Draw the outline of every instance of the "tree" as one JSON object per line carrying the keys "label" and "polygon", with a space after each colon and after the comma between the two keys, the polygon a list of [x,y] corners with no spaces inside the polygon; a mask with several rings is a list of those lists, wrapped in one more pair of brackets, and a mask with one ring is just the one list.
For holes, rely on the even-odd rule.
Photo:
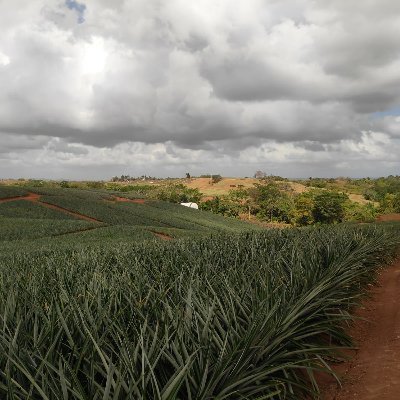
{"label": "tree", "polygon": [[301,226],[310,225],[314,223],[313,211],[314,205],[313,194],[306,192],[298,195],[295,200],[295,220],[297,224]]}
{"label": "tree", "polygon": [[214,175],[212,175],[211,178],[212,185],[213,184],[220,182],[222,180],[222,176],[218,174]]}
{"label": "tree", "polygon": [[240,212],[241,204],[230,201],[229,196],[215,196],[213,199],[207,200],[204,202],[200,203],[200,208],[203,210],[210,211],[214,213],[221,214],[225,216],[234,217],[238,217]]}
{"label": "tree", "polygon": [[157,193],[156,197],[161,200],[175,203],[188,202],[193,202],[198,203],[202,197],[202,193],[196,188],[189,188],[182,184],[172,184],[162,187]]}
{"label": "tree", "polygon": [[259,179],[264,178],[268,175],[263,171],[259,170],[254,174],[254,178]]}
{"label": "tree", "polygon": [[393,208],[396,213],[400,213],[400,193],[397,193],[394,198],[393,201]]}
{"label": "tree", "polygon": [[347,199],[348,201],[348,196],[341,193],[325,191],[315,196],[314,201],[314,207],[312,212],[315,222],[325,223],[329,224],[333,223],[342,222],[345,216],[345,203]]}
{"label": "tree", "polygon": [[292,198],[277,184],[274,182],[270,182],[266,184],[255,184],[255,187],[249,190],[249,194],[255,205],[254,210],[259,218],[263,219],[267,219],[272,222],[274,221],[290,223],[293,217],[294,207]]}

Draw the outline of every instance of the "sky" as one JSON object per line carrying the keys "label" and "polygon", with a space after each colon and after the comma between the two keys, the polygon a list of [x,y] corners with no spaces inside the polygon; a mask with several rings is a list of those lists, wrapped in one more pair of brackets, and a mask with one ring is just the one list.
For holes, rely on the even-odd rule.
{"label": "sky", "polygon": [[383,176],[400,172],[400,2],[396,0],[207,0],[12,0],[0,0],[0,178],[73,179],[107,179],[115,175],[175,177],[213,173],[228,176],[252,176],[257,170],[288,177]]}

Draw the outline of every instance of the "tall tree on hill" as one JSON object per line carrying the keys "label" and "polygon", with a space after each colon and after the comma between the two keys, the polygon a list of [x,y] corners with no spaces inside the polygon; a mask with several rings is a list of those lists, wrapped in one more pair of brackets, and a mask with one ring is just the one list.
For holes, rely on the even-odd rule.
{"label": "tall tree on hill", "polygon": [[348,196],[344,194],[335,192],[330,192],[326,191],[319,194],[315,196],[314,201],[313,215],[315,222],[326,223],[330,224],[333,223],[342,222],[345,217],[345,203],[348,199]]}

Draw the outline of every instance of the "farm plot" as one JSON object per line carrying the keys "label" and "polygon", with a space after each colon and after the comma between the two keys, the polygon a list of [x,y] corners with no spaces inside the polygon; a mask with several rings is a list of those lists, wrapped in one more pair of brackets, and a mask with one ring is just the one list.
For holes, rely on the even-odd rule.
{"label": "farm plot", "polygon": [[11,241],[29,239],[37,239],[79,231],[98,226],[90,222],[73,220],[51,219],[35,219],[13,218],[8,218],[0,217],[0,241]]}
{"label": "farm plot", "polygon": [[[108,192],[87,190],[51,188],[27,188],[25,192],[18,192],[11,188],[8,194],[27,193],[23,198],[7,198],[5,203],[0,201],[0,216],[4,221],[0,229],[4,240],[10,241],[20,239],[14,246],[10,243],[3,243],[3,249],[13,252],[19,247],[28,249],[36,245],[32,241],[37,240],[36,246],[42,248],[51,245],[59,246],[69,244],[87,243],[92,245],[97,242],[129,243],[154,239],[168,240],[173,238],[200,237],[217,231],[224,232],[231,232],[251,230],[258,228],[236,221],[231,221],[206,212],[191,213],[191,211],[179,205],[167,204],[157,201],[121,201]],[[73,224],[65,224],[63,229],[61,224],[56,222],[51,227],[50,220],[60,220],[71,221],[80,220],[86,221],[90,225],[76,225],[76,231]],[[15,227],[10,221],[13,217],[16,221]],[[61,240],[57,236],[62,234],[66,234]],[[39,238],[46,237],[45,241]],[[100,229],[94,229],[96,225]],[[21,242],[26,239],[26,243]]]}
{"label": "farm plot", "polygon": [[158,201],[135,202],[111,201],[114,199],[109,194],[97,192],[88,194],[87,191],[76,191],[72,192],[68,191],[53,191],[54,195],[46,195],[42,197],[42,201],[72,210],[79,213],[92,217],[111,225],[156,226],[163,228],[176,228],[188,231],[204,231],[211,232],[215,230],[240,232],[246,230],[256,230],[260,228],[235,220],[230,220],[226,218],[206,212],[201,212],[189,209],[179,205],[160,202]]}
{"label": "farm plot", "polygon": [[18,187],[0,185],[0,199],[8,198],[13,197],[24,196],[28,194],[28,192],[26,189]]}
{"label": "farm plot", "polygon": [[0,216],[4,217],[13,218],[20,218],[43,219],[74,219],[78,218],[69,214],[55,210],[49,208],[44,205],[37,202],[27,201],[13,201],[9,202],[0,204]]}
{"label": "farm plot", "polygon": [[0,321],[0,398],[12,393],[15,398],[122,399],[191,400],[225,399],[283,399],[298,400],[309,396],[317,398],[318,394],[314,373],[322,369],[332,373],[327,362],[338,358],[337,349],[351,343],[344,330],[352,309],[366,284],[371,282],[378,267],[391,259],[398,244],[398,231],[391,233],[375,226],[345,227],[321,229],[272,231],[222,235],[197,240],[177,241],[172,244],[154,241],[119,246],[106,240],[88,248],[55,249],[36,254],[20,252],[0,259]]}
{"label": "farm plot", "polygon": [[231,218],[223,217],[219,215],[199,210],[195,210],[188,207],[181,206],[177,207],[176,205],[170,203],[157,201],[152,201],[154,202],[148,203],[150,207],[156,208],[165,212],[166,210],[171,217],[179,218],[189,224],[194,224],[204,229],[214,229],[235,232],[262,230],[262,228]]}

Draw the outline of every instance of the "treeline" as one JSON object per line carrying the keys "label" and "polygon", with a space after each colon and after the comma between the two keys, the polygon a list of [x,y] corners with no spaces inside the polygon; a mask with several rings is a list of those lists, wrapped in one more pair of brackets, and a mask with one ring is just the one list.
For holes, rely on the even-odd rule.
{"label": "treeline", "polygon": [[368,178],[370,177],[357,179],[347,178],[313,178],[311,177],[307,180],[298,181],[306,186],[314,188],[319,188],[329,190],[343,190],[348,192],[361,194],[365,199],[378,204],[377,208],[379,213],[396,213],[400,212],[400,176],[396,175],[390,175],[387,177],[382,177],[374,179]]}
{"label": "treeline", "polygon": [[388,176],[390,177],[376,179],[372,183],[368,188],[364,190],[363,194],[365,198],[372,201],[379,202],[381,210],[387,213],[396,212],[396,213],[400,212],[400,176]]}
{"label": "treeline", "polygon": [[379,210],[372,204],[360,204],[352,202],[346,194],[336,191],[316,189],[301,193],[294,193],[289,184],[274,182],[256,184],[254,188],[246,189],[231,190],[228,195],[216,197],[201,204],[202,209],[207,210],[227,216],[254,218],[266,222],[278,222],[301,226],[311,225],[317,223],[337,223],[347,221],[357,221],[366,222],[374,220]]}

